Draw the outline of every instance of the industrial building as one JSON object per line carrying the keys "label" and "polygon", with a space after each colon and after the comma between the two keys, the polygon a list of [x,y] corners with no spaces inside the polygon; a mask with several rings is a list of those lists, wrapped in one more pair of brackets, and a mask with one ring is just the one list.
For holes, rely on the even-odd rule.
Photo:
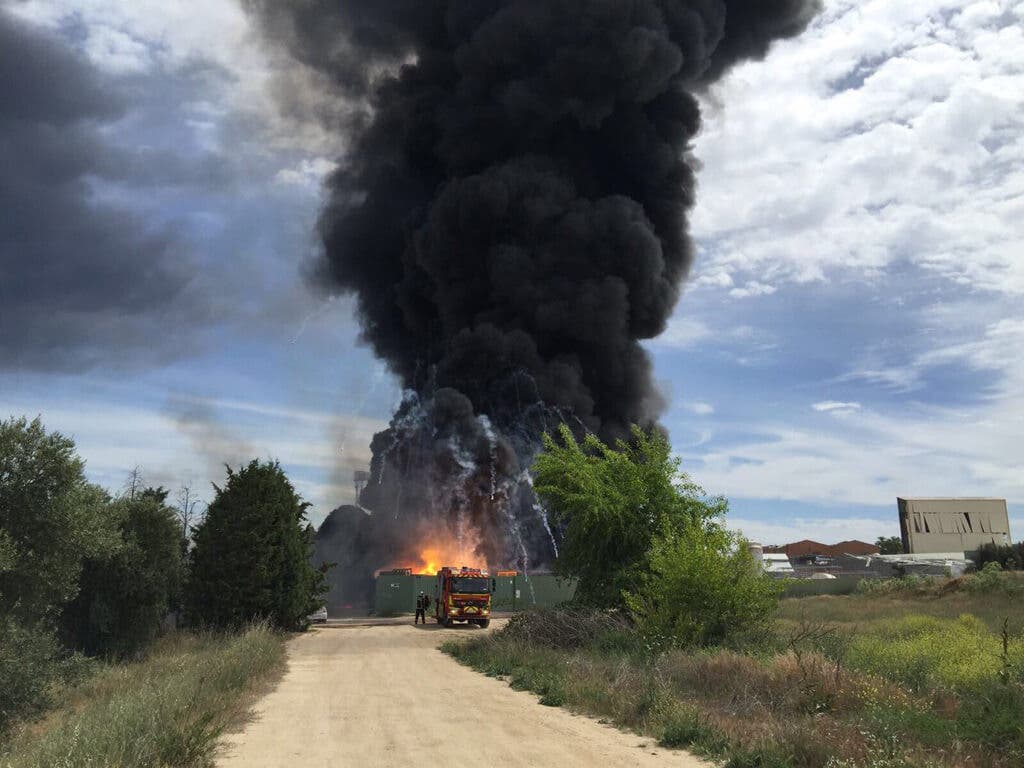
{"label": "industrial building", "polygon": [[901,498],[897,500],[901,534],[904,552],[908,554],[939,553],[955,553],[973,555],[985,544],[1006,545],[1012,543],[1006,499],[990,498]]}

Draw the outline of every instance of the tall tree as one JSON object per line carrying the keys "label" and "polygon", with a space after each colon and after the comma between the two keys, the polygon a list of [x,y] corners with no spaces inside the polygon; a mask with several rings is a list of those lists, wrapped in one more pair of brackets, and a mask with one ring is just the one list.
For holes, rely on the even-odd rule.
{"label": "tall tree", "polygon": [[23,418],[0,422],[0,615],[12,616],[23,622],[32,623],[54,618],[64,603],[74,597],[84,558],[101,556],[116,549],[120,541],[116,519],[109,514],[107,493],[86,481],[83,461],[76,455],[73,441],[55,432],[47,433],[38,417],[31,422]]}
{"label": "tall tree", "polygon": [[117,519],[122,541],[118,550],[106,556],[87,560],[83,568],[78,595],[65,607],[61,622],[64,638],[68,645],[93,655],[128,656],[141,650],[155,637],[168,613],[176,604],[183,577],[181,541],[176,511],[166,504],[167,490],[148,488],[124,496],[111,504],[112,513]]}
{"label": "tall tree", "polygon": [[17,419],[0,421],[0,735],[16,718],[45,708],[51,699],[53,683],[59,672],[57,658],[59,651],[53,625],[64,603],[75,596],[83,560],[116,550],[119,539],[115,521],[109,513],[107,493],[85,481],[83,461],[76,455],[73,441],[57,433],[47,433],[40,420]]}
{"label": "tall tree", "polygon": [[278,463],[253,461],[239,470],[227,469],[227,482],[223,488],[215,487],[216,494],[202,523],[195,528],[186,597],[188,613],[193,623],[231,628],[257,618],[268,619],[281,628],[292,629],[304,626],[308,615],[320,605],[325,589],[325,576],[311,565],[312,533],[305,520],[306,503],[301,500]]}
{"label": "tall tree", "polygon": [[666,437],[658,431],[647,433],[634,426],[632,439],[607,446],[591,433],[579,444],[567,426],[560,426],[559,441],[546,434],[543,451],[534,462],[535,488],[563,536],[556,568],[565,575],[580,577],[577,596],[583,602],[607,606],[623,606],[623,590],[634,588],[649,568],[649,554],[655,538],[669,531],[681,531],[689,524],[716,520],[726,509],[725,499],[709,497],[683,473]]}

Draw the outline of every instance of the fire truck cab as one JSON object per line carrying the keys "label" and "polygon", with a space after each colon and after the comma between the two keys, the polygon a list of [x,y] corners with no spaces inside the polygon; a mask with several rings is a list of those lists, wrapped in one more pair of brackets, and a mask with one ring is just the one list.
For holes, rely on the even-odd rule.
{"label": "fire truck cab", "polygon": [[473,623],[486,628],[490,620],[492,583],[488,573],[480,569],[466,568],[443,567],[437,573],[434,598],[435,616],[438,623],[448,628],[456,622]]}

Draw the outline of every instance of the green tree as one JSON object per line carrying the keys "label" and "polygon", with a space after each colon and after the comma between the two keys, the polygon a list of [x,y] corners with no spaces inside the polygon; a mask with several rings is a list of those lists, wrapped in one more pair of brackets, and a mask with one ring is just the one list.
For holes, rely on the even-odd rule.
{"label": "green tree", "polygon": [[108,496],[103,490],[87,482],[84,475],[84,462],[76,455],[73,441],[55,432],[47,434],[38,418],[30,422],[23,418],[0,422],[0,614],[30,624],[55,618],[62,605],[76,595],[79,574],[85,558],[102,556],[118,547],[119,537],[116,522],[108,513]]}
{"label": "green tree", "polygon": [[324,574],[311,565],[312,529],[305,521],[306,504],[301,500],[278,463],[253,461],[237,471],[227,467],[227,482],[223,488],[215,487],[215,497],[208,507],[205,519],[195,528],[186,597],[188,613],[193,623],[222,627],[236,627],[257,618],[268,619],[281,628],[294,629],[305,625],[307,616],[320,605],[326,588]]}
{"label": "green tree", "polygon": [[880,548],[880,554],[886,555],[903,553],[903,546],[901,538],[896,536],[884,537],[878,538],[874,544]]}
{"label": "green tree", "polygon": [[176,511],[166,504],[167,490],[150,488],[143,490],[138,489],[111,503],[111,515],[117,519],[122,542],[117,550],[103,557],[87,560],[83,568],[78,595],[64,609],[61,624],[66,643],[91,655],[126,656],[139,652],[155,637],[170,610],[176,605],[183,578],[183,570],[180,527]]}
{"label": "green tree", "polygon": [[55,680],[62,675],[61,652],[53,626],[63,604],[75,596],[84,559],[113,551],[117,547],[118,535],[115,522],[109,514],[107,493],[85,481],[83,461],[76,455],[73,441],[57,433],[47,433],[38,417],[31,422],[24,418],[0,421],[0,734],[15,720],[47,707]]}
{"label": "green tree", "polygon": [[560,426],[558,442],[548,434],[544,438],[544,449],[534,463],[535,489],[559,528],[564,532],[557,564],[558,572],[578,578],[577,599],[584,603],[605,607],[624,607],[624,591],[635,589],[650,571],[652,547],[657,537],[684,532],[690,525],[713,525],[728,506],[723,498],[707,498],[699,486],[679,470],[680,460],[673,456],[667,438],[658,431],[648,433],[634,426],[631,441],[619,441],[611,448],[590,433],[579,444],[566,425]]}

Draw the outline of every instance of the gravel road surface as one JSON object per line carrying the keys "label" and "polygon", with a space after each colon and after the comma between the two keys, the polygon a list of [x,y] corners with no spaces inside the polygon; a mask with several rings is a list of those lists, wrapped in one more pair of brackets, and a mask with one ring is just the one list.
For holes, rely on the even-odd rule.
{"label": "gravel road surface", "polygon": [[550,768],[646,766],[705,768],[708,764],[683,752],[657,748],[652,740],[629,734],[558,708],[540,706],[533,694],[514,691],[504,682],[487,677],[462,666],[436,649],[442,641],[483,631],[476,628],[443,629],[434,624],[417,627],[407,623],[399,626],[317,628],[290,641],[288,670],[279,685],[256,705],[253,719],[240,731],[224,737],[218,765],[222,768],[252,768],[288,766],[346,768],[457,765],[490,765],[505,768]]}

